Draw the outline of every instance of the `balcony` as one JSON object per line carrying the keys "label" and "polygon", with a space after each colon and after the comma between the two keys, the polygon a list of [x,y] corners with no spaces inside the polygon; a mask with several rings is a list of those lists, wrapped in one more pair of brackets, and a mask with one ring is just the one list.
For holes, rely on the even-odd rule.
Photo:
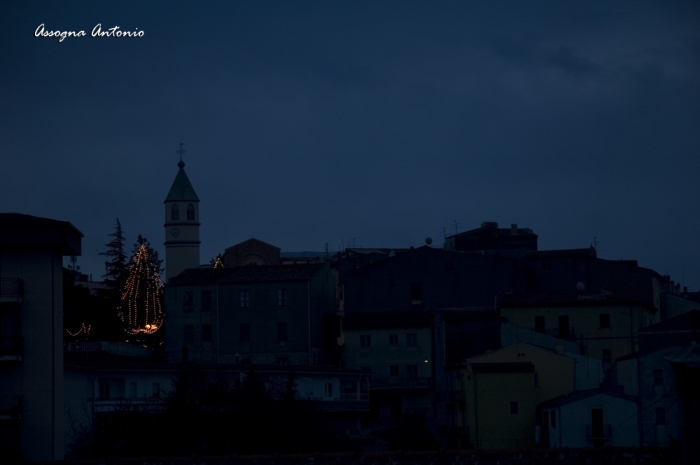
{"label": "balcony", "polygon": [[23,298],[23,281],[18,278],[0,278],[0,302],[12,302],[21,303]]}
{"label": "balcony", "polygon": [[408,378],[392,377],[394,378],[372,379],[370,389],[373,390],[409,389],[429,389],[431,386],[431,378]]}
{"label": "balcony", "polygon": [[88,402],[93,402],[95,413],[105,413],[119,411],[157,411],[163,409],[165,402],[163,398],[157,397],[131,397],[109,398],[101,398],[88,398]]}
{"label": "balcony", "polygon": [[329,412],[350,412],[369,411],[369,396],[367,392],[362,393],[340,393],[339,398],[324,399],[320,398],[316,398],[308,399],[317,410]]}
{"label": "balcony", "polygon": [[0,362],[7,361],[21,361],[23,352],[23,338],[20,336],[2,336],[0,339]]}
{"label": "balcony", "polygon": [[594,447],[599,447],[608,446],[612,445],[612,429],[610,424],[606,424],[600,425],[596,428],[593,428],[591,424],[586,425],[586,437],[590,444]]}

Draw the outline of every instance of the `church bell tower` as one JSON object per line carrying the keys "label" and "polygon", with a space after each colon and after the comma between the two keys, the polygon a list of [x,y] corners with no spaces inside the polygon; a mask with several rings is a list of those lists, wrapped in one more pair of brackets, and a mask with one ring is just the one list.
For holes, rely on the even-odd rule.
{"label": "church bell tower", "polygon": [[165,227],[166,269],[165,273],[166,282],[186,269],[199,267],[199,251],[200,247],[199,232],[199,200],[184,170],[185,164],[182,160],[182,156],[185,152],[181,143],[177,152],[181,158],[178,164],[179,170],[164,202],[165,206]]}

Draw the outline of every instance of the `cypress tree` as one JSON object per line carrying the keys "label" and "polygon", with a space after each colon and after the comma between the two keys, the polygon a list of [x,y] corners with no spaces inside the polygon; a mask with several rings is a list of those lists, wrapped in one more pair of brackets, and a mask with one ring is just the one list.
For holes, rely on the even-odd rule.
{"label": "cypress tree", "polygon": [[113,239],[106,245],[107,251],[99,254],[108,257],[108,261],[105,262],[105,268],[106,272],[103,276],[103,281],[108,288],[115,291],[115,295],[120,295],[123,290],[128,274],[128,267],[126,261],[127,257],[124,248],[125,239],[119,219],[117,217],[114,228],[114,232],[109,235]]}

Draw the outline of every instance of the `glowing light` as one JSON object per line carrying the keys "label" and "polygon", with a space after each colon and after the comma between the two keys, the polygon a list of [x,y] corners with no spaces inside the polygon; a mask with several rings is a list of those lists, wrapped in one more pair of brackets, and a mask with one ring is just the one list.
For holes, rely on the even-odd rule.
{"label": "glowing light", "polygon": [[129,274],[123,294],[121,304],[118,312],[125,325],[125,330],[130,334],[152,334],[159,330],[162,325],[164,317],[163,306],[163,285],[147,249],[146,245],[142,244],[135,255],[129,270]]}
{"label": "glowing light", "polygon": [[214,264],[214,268],[223,268],[224,266],[224,264],[222,260],[221,261],[221,257],[217,257],[217,258]]}
{"label": "glowing light", "polygon": [[81,327],[78,331],[74,333],[69,330],[70,329],[65,329],[68,334],[72,337],[76,337],[82,333],[86,334],[84,335],[89,335],[91,330],[91,325],[84,325],[86,324],[82,322]]}

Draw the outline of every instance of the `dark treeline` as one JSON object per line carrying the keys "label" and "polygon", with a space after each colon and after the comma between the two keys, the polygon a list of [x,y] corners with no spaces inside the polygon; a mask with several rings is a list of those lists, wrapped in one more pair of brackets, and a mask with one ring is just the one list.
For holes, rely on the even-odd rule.
{"label": "dark treeline", "polygon": [[294,378],[291,374],[284,387],[267,386],[254,370],[249,371],[243,380],[232,379],[226,374],[210,376],[197,366],[192,365],[183,369],[173,383],[173,390],[164,401],[164,408],[156,410],[143,408],[139,412],[131,409],[96,416],[94,431],[86,431],[84,440],[79,442],[80,450],[72,451],[75,458],[158,456],[176,456],[349,451],[357,448],[350,439],[343,437],[343,432],[329,415],[317,411],[310,402],[295,397]]}

